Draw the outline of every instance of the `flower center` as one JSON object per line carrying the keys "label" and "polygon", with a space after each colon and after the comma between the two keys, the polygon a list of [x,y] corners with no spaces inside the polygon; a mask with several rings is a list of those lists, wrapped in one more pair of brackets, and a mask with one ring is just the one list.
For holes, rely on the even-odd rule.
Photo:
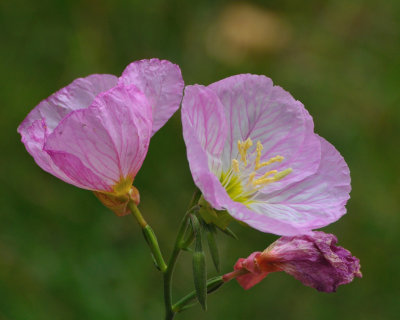
{"label": "flower center", "polygon": [[263,146],[260,141],[257,141],[256,147],[252,152],[248,152],[253,145],[253,141],[249,138],[244,141],[238,141],[238,154],[236,158],[232,160],[230,169],[226,172],[222,172],[220,178],[221,183],[224,187],[231,199],[237,202],[241,202],[247,206],[254,201],[254,198],[258,191],[271,183],[282,179],[292,172],[292,168],[289,168],[282,171],[273,170],[269,170],[261,174],[259,170],[274,163],[283,161],[285,157],[278,155],[270,158],[269,160],[261,162],[261,157]]}

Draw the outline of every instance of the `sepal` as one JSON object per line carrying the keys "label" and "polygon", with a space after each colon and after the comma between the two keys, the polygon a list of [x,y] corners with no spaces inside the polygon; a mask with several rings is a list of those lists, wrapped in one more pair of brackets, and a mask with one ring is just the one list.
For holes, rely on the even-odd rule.
{"label": "sepal", "polygon": [[140,195],[138,190],[134,186],[130,186],[128,193],[124,194],[117,194],[105,192],[93,191],[94,194],[102,203],[104,205],[111,210],[118,216],[123,216],[129,214],[130,210],[128,206],[128,202],[132,199],[137,206],[140,202]]}
{"label": "sepal", "polygon": [[199,302],[203,309],[203,310],[207,310],[206,300],[207,296],[206,275],[206,267],[205,256],[203,251],[195,251],[193,254],[193,272],[194,282],[196,293],[197,298]]}
{"label": "sepal", "polygon": [[235,220],[234,219],[226,210],[214,210],[210,204],[203,198],[205,197],[201,197],[199,201],[199,207],[200,205],[199,213],[203,220],[208,224],[214,224],[218,227],[223,230],[225,230],[231,221]]}
{"label": "sepal", "polygon": [[205,229],[206,231],[207,240],[208,246],[215,268],[218,273],[220,272],[220,263],[218,247],[216,241],[215,237],[216,233],[216,227],[213,225],[207,225]]}

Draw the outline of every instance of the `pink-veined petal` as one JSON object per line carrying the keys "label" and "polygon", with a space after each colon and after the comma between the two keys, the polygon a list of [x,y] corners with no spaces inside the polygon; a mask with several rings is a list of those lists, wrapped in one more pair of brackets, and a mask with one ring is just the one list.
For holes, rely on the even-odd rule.
{"label": "pink-veined petal", "polygon": [[224,108],[228,125],[228,134],[223,155],[224,171],[230,167],[232,159],[238,156],[237,140],[245,141],[248,137],[255,143],[260,140],[264,147],[261,160],[264,161],[279,154],[285,158],[282,162],[272,164],[258,171],[259,176],[267,171],[275,169],[279,171],[289,168],[293,169],[292,173],[280,181],[270,185],[265,188],[267,192],[281,188],[287,185],[300,180],[314,173],[318,168],[320,157],[320,145],[319,140],[314,138],[313,127],[313,122],[311,117],[300,102],[295,100],[288,92],[277,86],[273,85],[272,80],[264,76],[245,74],[228,77],[207,87],[212,89],[218,96]]}
{"label": "pink-veined petal", "polygon": [[92,105],[88,108],[70,112],[47,138],[44,149],[48,152],[55,163],[77,186],[92,190],[105,191],[112,191],[112,187],[123,179],[132,181],[142,164],[147,152],[152,126],[152,114],[150,105],[143,93],[134,86],[127,86],[119,85],[97,96]]}
{"label": "pink-veined petal", "polygon": [[217,176],[221,166],[220,159],[227,133],[226,123],[224,115],[223,108],[215,94],[204,86],[196,85],[186,87],[182,105],[182,118],[183,134],[187,149],[187,154],[191,171],[196,185],[200,188],[206,200],[212,204],[215,209],[223,209],[222,205],[229,197],[219,181]]}
{"label": "pink-veined petal", "polygon": [[338,151],[327,141],[319,137],[321,144],[321,163],[316,173],[303,180],[288,186],[278,191],[273,192],[269,194],[260,194],[255,200],[260,200],[250,205],[250,208],[256,212],[251,219],[242,220],[252,226],[262,231],[274,233],[282,235],[293,235],[297,234],[290,231],[281,230],[277,230],[270,225],[268,221],[264,221],[265,217],[279,220],[283,223],[293,228],[297,229],[297,233],[304,233],[310,230],[325,226],[337,220],[346,213],[345,205],[349,197],[349,193],[351,189],[350,182],[350,176],[348,166]]}
{"label": "pink-veined petal", "polygon": [[243,222],[256,229],[260,231],[265,232],[271,233],[279,235],[296,235],[300,233],[305,233],[306,231],[300,229],[290,221],[286,221],[285,217],[264,214],[260,214],[259,206],[264,210],[263,203],[251,203],[248,207],[243,204],[239,202],[232,201],[228,196],[224,203],[223,208],[227,210],[232,217]]}
{"label": "pink-veined petal", "polygon": [[136,61],[128,65],[123,72],[118,83],[130,84],[134,84],[145,94],[153,109],[153,124],[152,135],[160,129],[169,119],[179,107],[182,97],[184,84],[179,66],[166,60],[153,59]]}
{"label": "pink-veined petal", "polygon": [[44,170],[71,184],[72,182],[53,162],[48,154],[42,150],[46,138],[66,115],[72,111],[88,107],[93,101],[98,94],[111,88],[116,85],[118,78],[112,75],[104,74],[94,74],[83,78],[79,78],[41,102],[32,110],[16,130],[21,134],[23,143],[38,165]]}

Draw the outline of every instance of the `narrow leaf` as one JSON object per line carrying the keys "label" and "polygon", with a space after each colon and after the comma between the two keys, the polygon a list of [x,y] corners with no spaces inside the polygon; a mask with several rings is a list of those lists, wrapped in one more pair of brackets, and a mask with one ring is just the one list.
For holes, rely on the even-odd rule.
{"label": "narrow leaf", "polygon": [[207,229],[207,240],[210,253],[215,267],[217,272],[219,273],[220,271],[220,264],[219,253],[215,238],[213,230]]}
{"label": "narrow leaf", "polygon": [[202,252],[202,242],[201,227],[200,223],[198,219],[195,215],[191,215],[190,218],[191,218],[191,222],[195,238],[195,251],[198,252]]}
{"label": "narrow leaf", "polygon": [[204,252],[194,252],[193,257],[193,273],[195,289],[197,298],[199,302],[203,309],[203,311],[207,309],[206,303],[207,295],[206,272],[206,268],[205,257]]}

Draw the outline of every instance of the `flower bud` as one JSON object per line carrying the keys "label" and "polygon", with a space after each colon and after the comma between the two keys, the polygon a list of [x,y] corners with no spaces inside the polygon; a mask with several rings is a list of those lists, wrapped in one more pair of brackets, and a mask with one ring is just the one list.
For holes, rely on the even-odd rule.
{"label": "flower bud", "polygon": [[234,267],[234,272],[224,275],[224,280],[228,281],[235,278],[244,289],[248,289],[255,285],[272,272],[279,271],[283,271],[291,275],[305,285],[324,292],[334,292],[339,285],[350,283],[354,277],[362,277],[359,260],[351,254],[351,252],[342,247],[336,246],[337,240],[336,236],[322,232],[312,232],[311,234],[289,237],[281,237],[262,252],[255,252],[245,259],[239,259]]}

